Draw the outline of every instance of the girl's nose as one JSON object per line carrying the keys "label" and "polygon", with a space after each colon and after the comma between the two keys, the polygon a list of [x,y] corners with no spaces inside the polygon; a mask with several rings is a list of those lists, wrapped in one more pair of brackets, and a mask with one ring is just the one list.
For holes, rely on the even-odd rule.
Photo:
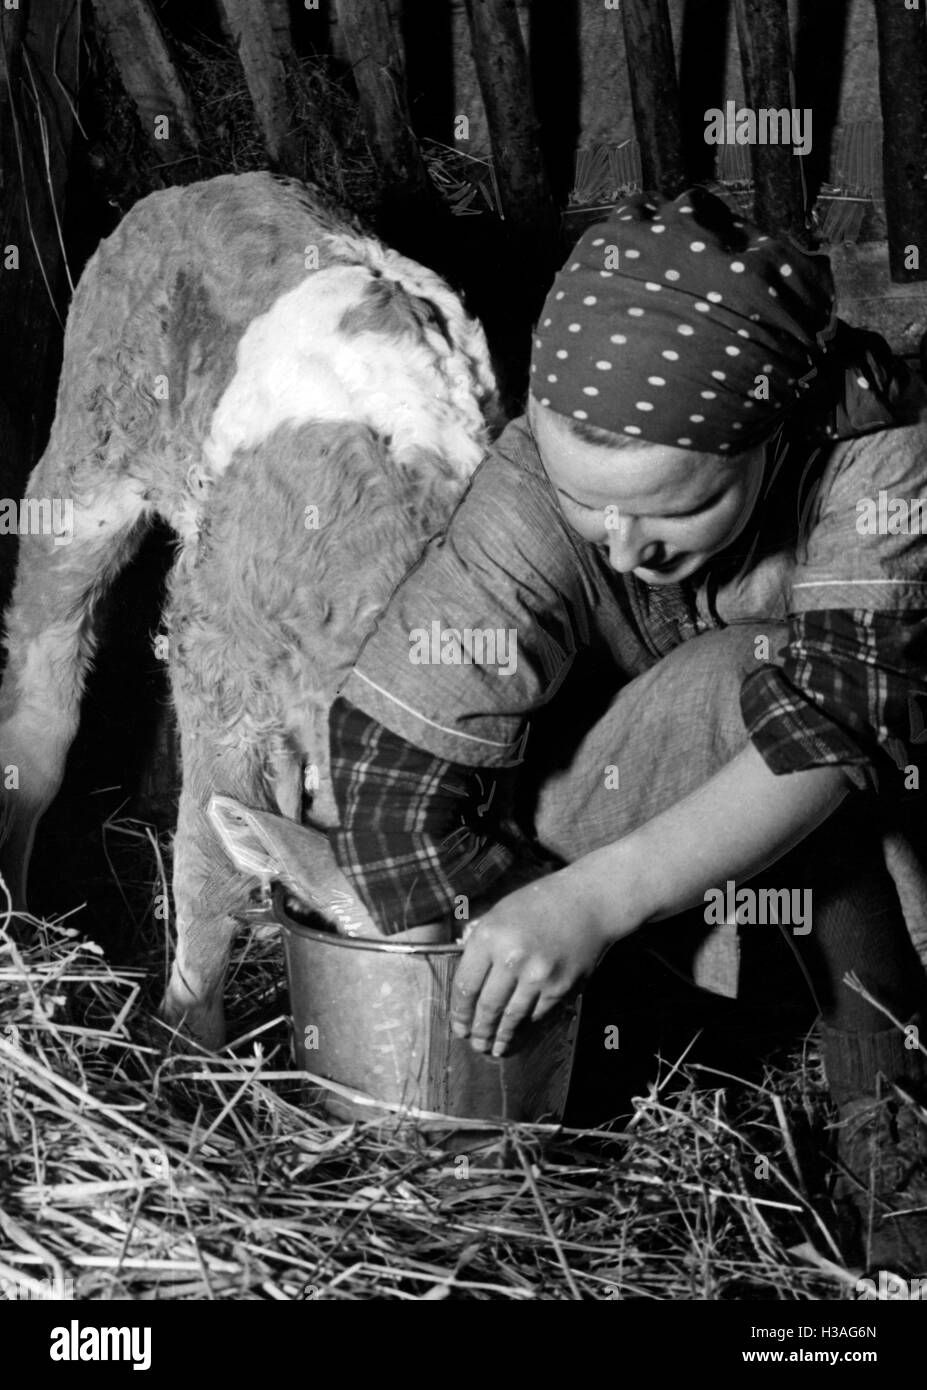
{"label": "girl's nose", "polygon": [[629,573],[641,565],[644,552],[652,550],[653,546],[642,538],[639,525],[636,519],[619,515],[608,527],[607,540],[610,566],[618,573]]}

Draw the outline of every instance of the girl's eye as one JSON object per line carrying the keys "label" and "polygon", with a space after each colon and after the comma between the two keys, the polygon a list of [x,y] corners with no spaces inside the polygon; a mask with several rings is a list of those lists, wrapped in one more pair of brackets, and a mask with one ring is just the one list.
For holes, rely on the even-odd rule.
{"label": "girl's eye", "polygon": [[687,512],[674,514],[671,519],[684,519],[693,517],[712,509],[720,503],[726,495],[728,488],[724,488],[704,502]]}
{"label": "girl's eye", "polygon": [[581,512],[594,514],[599,510],[601,510],[584,503],[573,497],[568,493],[558,489],[557,492],[559,497],[564,500],[573,508]]}

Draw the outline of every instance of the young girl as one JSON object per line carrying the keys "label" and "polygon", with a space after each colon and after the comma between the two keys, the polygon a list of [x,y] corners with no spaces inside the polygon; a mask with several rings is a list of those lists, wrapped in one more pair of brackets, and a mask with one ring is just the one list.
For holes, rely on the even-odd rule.
{"label": "young girl", "polygon": [[[748,903],[740,891],[780,860],[786,890],[810,883],[812,909],[799,934],[821,1006],[824,1065],[841,1121],[838,1146],[848,1201],[875,1202],[867,1217],[869,1263],[927,1269],[927,1191],[909,1176],[926,1158],[910,1115],[875,1102],[886,1082],[921,1088],[926,1077],[915,1031],[902,1032],[842,981],[848,969],[906,1026],[927,1015],[927,984],[881,852],[884,819],[919,795],[920,697],[927,687],[927,568],[921,535],[878,525],[878,498],[919,499],[927,471],[925,393],[881,340],[836,321],[830,263],[764,235],[703,189],[661,205],[638,196],[584,235],[551,289],[535,335],[528,416],[513,423],[482,465],[449,525],[398,589],[331,711],[332,776],[340,823],[331,838],[339,861],[371,909],[392,932],[475,912],[456,988],[457,1031],[500,1056],[523,1021],[541,1016],[593,971],[607,947],[634,931],[709,901]],[[708,942],[699,979],[729,991],[736,925],[757,920],[747,908]],[[513,868],[541,854],[562,866],[492,904]],[[876,1161],[875,1193],[864,1190]]]}

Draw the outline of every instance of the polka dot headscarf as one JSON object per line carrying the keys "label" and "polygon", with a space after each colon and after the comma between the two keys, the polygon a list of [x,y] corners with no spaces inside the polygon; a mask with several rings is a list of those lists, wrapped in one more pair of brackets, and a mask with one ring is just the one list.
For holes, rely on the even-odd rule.
{"label": "polka dot headscarf", "polygon": [[800,423],[806,437],[848,438],[917,417],[922,394],[879,335],[853,330],[836,319],[830,260],[766,235],[705,189],[694,189],[662,205],[640,194],[584,233],[550,290],[535,333],[530,389],[539,402],[566,417],[646,441],[703,451],[737,453],[771,437],[785,421]]}

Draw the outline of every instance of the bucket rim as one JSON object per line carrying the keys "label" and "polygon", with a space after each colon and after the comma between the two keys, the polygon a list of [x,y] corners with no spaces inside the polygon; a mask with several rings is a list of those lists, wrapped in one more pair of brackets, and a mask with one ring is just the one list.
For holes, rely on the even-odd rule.
{"label": "bucket rim", "polygon": [[462,942],[442,943],[405,943],[392,941],[387,938],[349,937],[333,931],[326,931],[310,927],[297,921],[289,915],[284,904],[284,891],[281,884],[275,884],[272,896],[272,911],[274,919],[284,933],[328,945],[398,955],[429,955],[458,956],[462,955],[464,947]]}

